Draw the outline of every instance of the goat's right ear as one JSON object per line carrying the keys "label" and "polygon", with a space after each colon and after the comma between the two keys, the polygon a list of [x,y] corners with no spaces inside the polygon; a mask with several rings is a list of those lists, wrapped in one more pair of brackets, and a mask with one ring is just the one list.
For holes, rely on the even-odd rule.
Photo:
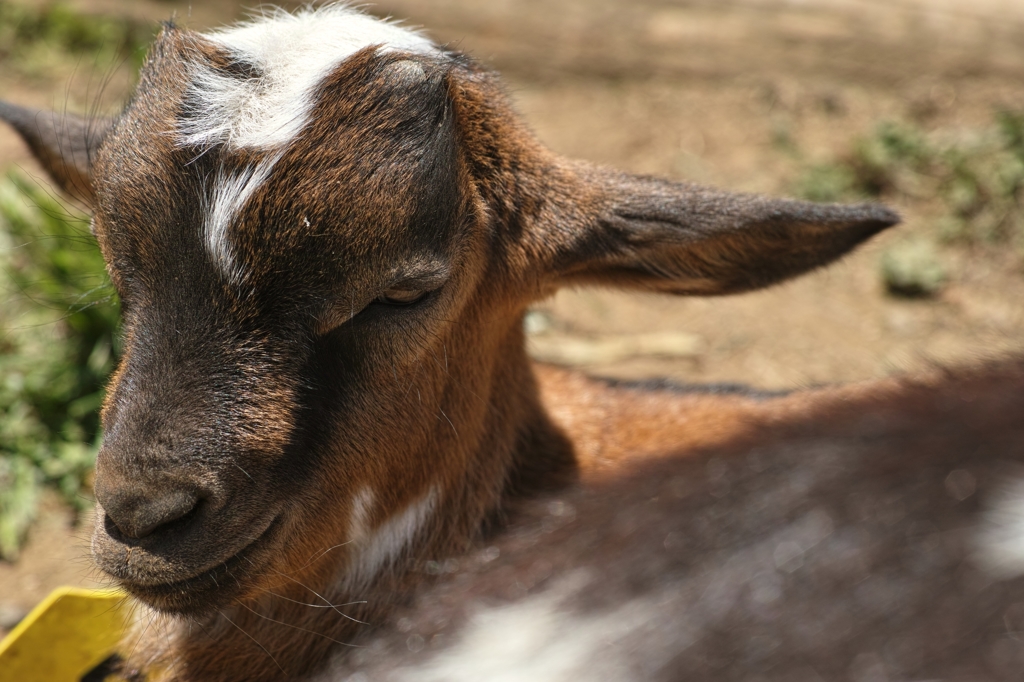
{"label": "goat's right ear", "polygon": [[878,204],[837,205],[732,193],[701,186],[625,174],[573,163],[557,203],[569,211],[539,219],[538,229],[547,281],[555,286],[591,284],[679,294],[712,295],[727,294],[762,288],[830,263],[880,231],[899,222],[898,214]]}
{"label": "goat's right ear", "polygon": [[112,119],[100,118],[87,118],[65,113],[36,110],[0,102],[0,120],[7,122],[18,132],[50,177],[65,193],[89,206],[93,205],[95,196],[91,171],[96,152],[112,124]]}

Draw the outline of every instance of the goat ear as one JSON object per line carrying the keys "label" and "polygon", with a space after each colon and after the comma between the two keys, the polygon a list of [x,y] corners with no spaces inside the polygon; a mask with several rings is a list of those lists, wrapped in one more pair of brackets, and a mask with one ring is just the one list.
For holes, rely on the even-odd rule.
{"label": "goat ear", "polygon": [[576,193],[574,214],[585,222],[584,230],[546,230],[545,240],[557,250],[551,265],[557,284],[596,284],[681,294],[712,295],[733,293],[765,287],[829,263],[882,230],[899,222],[899,216],[888,208],[873,204],[835,205],[730,193],[700,186],[622,174],[602,169],[586,168],[576,173],[586,188]]}
{"label": "goat ear", "polygon": [[92,163],[97,149],[111,126],[112,120],[100,118],[88,118],[67,114],[36,110],[0,102],[0,119],[11,125],[25,141],[36,158],[55,183],[67,194],[91,206],[95,197],[91,174]]}

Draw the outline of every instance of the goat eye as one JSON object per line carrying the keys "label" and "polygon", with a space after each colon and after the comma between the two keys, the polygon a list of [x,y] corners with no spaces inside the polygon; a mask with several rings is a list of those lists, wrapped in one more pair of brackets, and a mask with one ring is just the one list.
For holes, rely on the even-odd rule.
{"label": "goat eye", "polygon": [[376,299],[377,303],[393,306],[407,306],[415,304],[425,298],[430,292],[426,290],[389,289]]}

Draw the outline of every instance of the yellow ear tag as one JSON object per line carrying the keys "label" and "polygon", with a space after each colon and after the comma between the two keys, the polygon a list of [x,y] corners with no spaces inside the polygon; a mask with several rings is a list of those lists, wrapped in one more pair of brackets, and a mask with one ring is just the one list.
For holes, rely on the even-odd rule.
{"label": "yellow ear tag", "polygon": [[34,608],[0,643],[0,682],[75,682],[110,656],[124,634],[128,618],[127,597],[121,590],[92,590],[68,587],[62,587],[55,590]]}

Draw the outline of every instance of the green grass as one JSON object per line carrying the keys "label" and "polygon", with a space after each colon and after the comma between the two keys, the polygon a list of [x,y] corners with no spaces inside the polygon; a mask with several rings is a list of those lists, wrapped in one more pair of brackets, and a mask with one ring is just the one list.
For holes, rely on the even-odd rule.
{"label": "green grass", "polygon": [[970,245],[1008,246],[1024,256],[1024,113],[1000,112],[990,126],[977,130],[953,132],[941,131],[928,134],[913,125],[884,121],[870,134],[854,140],[849,152],[835,162],[813,165],[806,169],[797,183],[797,191],[805,197],[821,201],[899,197],[910,201],[939,202],[941,215],[935,236],[939,240]]}
{"label": "green grass", "polygon": [[9,73],[28,78],[55,77],[63,78],[70,69],[108,68],[112,64],[127,60],[134,67],[140,66],[144,57],[146,48],[153,38],[153,26],[118,18],[87,15],[76,12],[63,3],[57,2],[38,7],[30,7],[8,0],[0,0],[0,66]]}
{"label": "green grass", "polygon": [[13,558],[35,513],[42,486],[53,486],[69,504],[79,509],[88,502],[82,494],[93,465],[100,433],[98,413],[103,397],[103,387],[116,359],[118,308],[97,247],[88,230],[88,217],[73,210],[18,174],[0,181],[0,234],[5,242],[0,252],[3,276],[4,317],[0,331],[0,556]]}
{"label": "green grass", "polygon": [[819,201],[843,201],[861,199],[898,199],[905,204],[918,204],[935,217],[913,238],[890,247],[880,258],[879,275],[887,291],[894,296],[929,297],[938,293],[948,277],[937,244],[957,244],[970,248],[990,248],[1012,253],[1024,266],[1024,113],[999,112],[989,126],[974,130],[926,132],[914,125],[889,121],[879,124],[872,133],[853,140],[847,153],[835,161],[807,166],[797,182],[796,191],[804,197]]}

